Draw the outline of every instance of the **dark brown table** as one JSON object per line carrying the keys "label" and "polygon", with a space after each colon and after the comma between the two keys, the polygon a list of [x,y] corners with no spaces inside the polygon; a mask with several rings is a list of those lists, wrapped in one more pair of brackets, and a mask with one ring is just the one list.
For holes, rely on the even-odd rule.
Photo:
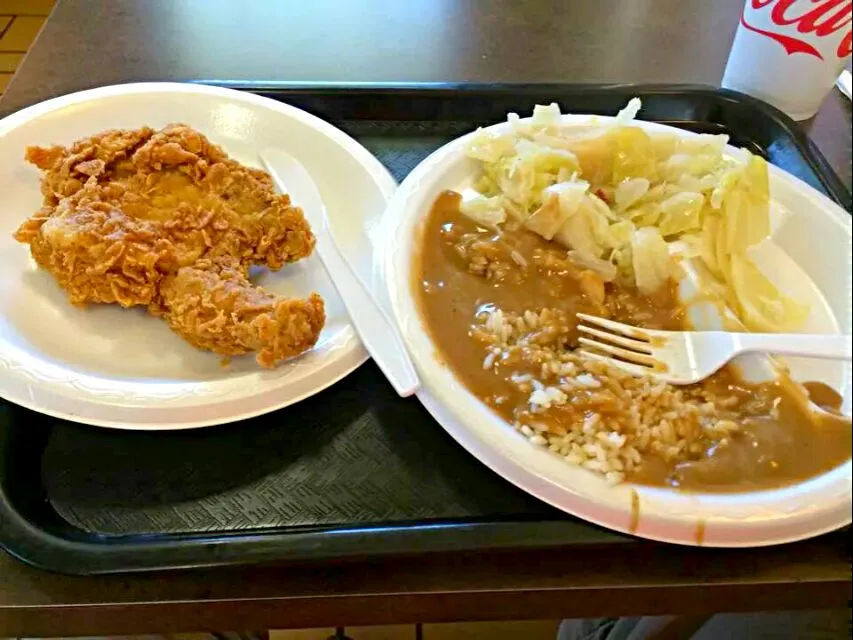
{"label": "dark brown table", "polygon": [[[93,86],[139,80],[448,81],[509,82],[678,82],[718,84],[743,0],[578,0],[570,3],[547,0],[338,0],[243,2],[228,0],[61,0],[0,103],[0,116],[49,97]],[[582,558],[556,550],[481,555],[455,554],[298,568],[269,567],[88,578],[58,576],[35,570],[0,554],[0,636],[83,635],[223,629],[251,629],[467,620],[575,617],[663,613],[705,614],[714,612],[848,606],[851,598],[851,565],[845,535],[834,534],[811,541],[769,549],[725,551],[644,545],[586,550]],[[849,187],[851,183],[851,105],[835,91],[813,122],[804,125]]]}

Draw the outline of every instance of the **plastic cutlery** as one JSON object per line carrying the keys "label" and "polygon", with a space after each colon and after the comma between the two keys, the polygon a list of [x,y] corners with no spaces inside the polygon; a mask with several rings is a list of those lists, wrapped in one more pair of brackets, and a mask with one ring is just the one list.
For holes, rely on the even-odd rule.
{"label": "plastic cutlery", "polygon": [[333,236],[320,193],[307,171],[292,155],[278,149],[267,149],[260,153],[261,162],[273,180],[279,190],[290,195],[293,202],[302,208],[317,239],[316,252],[342,299],[359,336],[374,360],[400,396],[407,397],[416,392],[420,384],[417,374],[396,325],[380,307],[365,284],[341,252]]}
{"label": "plastic cutlery", "polygon": [[643,329],[586,314],[576,314],[582,322],[577,328],[581,333],[580,344],[593,351],[583,351],[584,355],[604,362],[636,375],[648,375],[675,384],[692,384],[710,376],[735,357],[747,353],[762,353],[842,360],[851,360],[851,335],[768,334],[715,331],[694,332],[666,331]]}

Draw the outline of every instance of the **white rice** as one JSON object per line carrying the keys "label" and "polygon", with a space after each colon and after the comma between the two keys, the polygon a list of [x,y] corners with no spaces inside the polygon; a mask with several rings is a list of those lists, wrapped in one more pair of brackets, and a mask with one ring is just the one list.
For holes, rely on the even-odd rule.
{"label": "white rice", "polygon": [[[542,339],[542,331],[551,331],[545,336],[557,336],[566,329],[565,317],[559,312],[547,309],[514,314],[495,309],[480,318],[482,331],[475,331],[475,338],[486,343],[487,353],[483,368],[511,366],[513,361],[539,368],[538,377],[525,370],[502,374],[528,398],[527,414],[513,426],[533,444],[545,447],[568,462],[600,474],[611,484],[622,482],[627,474],[641,467],[645,455],[655,455],[671,463],[695,457],[703,452],[711,440],[737,430],[738,426],[727,411],[739,402],[737,397],[714,397],[704,387],[678,388],[647,378],[634,377],[598,361],[584,358],[554,340]],[[577,398],[588,400],[592,406],[608,407],[606,413],[585,408],[580,414],[573,410]],[[554,418],[552,410],[560,408],[559,419]]]}

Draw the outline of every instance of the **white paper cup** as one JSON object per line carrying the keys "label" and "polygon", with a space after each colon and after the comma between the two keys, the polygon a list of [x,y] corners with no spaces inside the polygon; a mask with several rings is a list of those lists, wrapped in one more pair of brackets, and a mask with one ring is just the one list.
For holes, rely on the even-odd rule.
{"label": "white paper cup", "polygon": [[797,121],[813,117],[851,56],[851,8],[853,4],[848,0],[746,0],[722,82],[722,87],[743,92],[764,100],[780,109]]}

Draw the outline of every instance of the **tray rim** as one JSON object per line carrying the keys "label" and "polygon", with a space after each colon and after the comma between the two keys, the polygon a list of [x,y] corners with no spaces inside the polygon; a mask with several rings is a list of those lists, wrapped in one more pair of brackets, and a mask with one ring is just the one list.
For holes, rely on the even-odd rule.
{"label": "tray rim", "polygon": [[[492,95],[511,95],[518,92],[541,95],[546,98],[558,95],[579,95],[592,92],[612,92],[632,96],[636,93],[648,95],[670,96],[689,93],[729,103],[740,103],[758,111],[778,125],[793,139],[798,150],[821,183],[829,196],[849,212],[853,209],[853,197],[827,159],[800,125],[779,109],[760,99],[741,92],[705,84],[685,83],[531,83],[401,82],[374,82],[292,81],[201,79],[190,82],[247,91],[272,97],[286,95],[307,95],[320,93],[403,94],[410,93],[440,97],[469,93],[484,93]],[[680,121],[675,119],[665,121],[674,124]]]}
{"label": "tray rim", "polygon": [[[104,539],[99,543],[60,537],[36,526],[11,507],[4,495],[0,492],[0,513],[4,514],[0,523],[1,549],[18,560],[36,568],[52,572],[77,575],[103,575],[154,571],[254,565],[271,563],[286,565],[420,555],[434,553],[472,551],[476,552],[552,548],[564,546],[567,529],[580,523],[585,528],[593,526],[574,520],[562,521],[440,523],[412,526],[399,525],[288,533],[252,530],[211,535],[193,534],[173,535],[167,540],[145,543],[146,536],[129,536],[140,540],[129,543],[113,539]],[[584,546],[632,545],[655,544],[627,538],[615,533],[597,530],[596,537],[582,541]],[[364,551],[364,537],[371,529],[383,531],[382,547]],[[323,550],[317,543],[318,536],[332,536],[336,539],[334,551]],[[165,553],[183,551],[167,563],[158,562]],[[291,559],[284,556],[283,551],[295,557]]]}
{"label": "tray rim", "polygon": [[[4,488],[5,456],[0,456],[0,548],[19,560],[45,570],[84,575],[268,563],[304,563],[437,552],[531,548],[565,546],[567,529],[580,525],[582,529],[594,526],[578,520],[452,521],[389,523],[353,527],[329,526],[299,530],[261,529],[204,534],[101,536],[67,526],[72,533],[64,537],[40,527],[18,511]],[[770,119],[792,139],[797,151],[823,186],[826,193],[849,212],[851,195],[810,137],[790,118],[770,105],[744,94],[705,85],[686,84],[434,83],[358,83],[197,80],[192,82],[230,88],[281,98],[287,95],[350,94],[374,95],[409,94],[445,97],[480,93],[511,96],[521,94],[554,98],[596,92],[630,96],[672,96],[690,93],[703,98],[743,104]],[[596,538],[585,541],[575,536],[574,544],[654,544],[596,528]],[[378,529],[387,535],[380,547],[364,551],[364,535],[374,535]],[[318,536],[334,536],[333,550],[317,544]],[[164,553],[184,551],[165,559]],[[678,118],[664,122],[678,124]]]}

